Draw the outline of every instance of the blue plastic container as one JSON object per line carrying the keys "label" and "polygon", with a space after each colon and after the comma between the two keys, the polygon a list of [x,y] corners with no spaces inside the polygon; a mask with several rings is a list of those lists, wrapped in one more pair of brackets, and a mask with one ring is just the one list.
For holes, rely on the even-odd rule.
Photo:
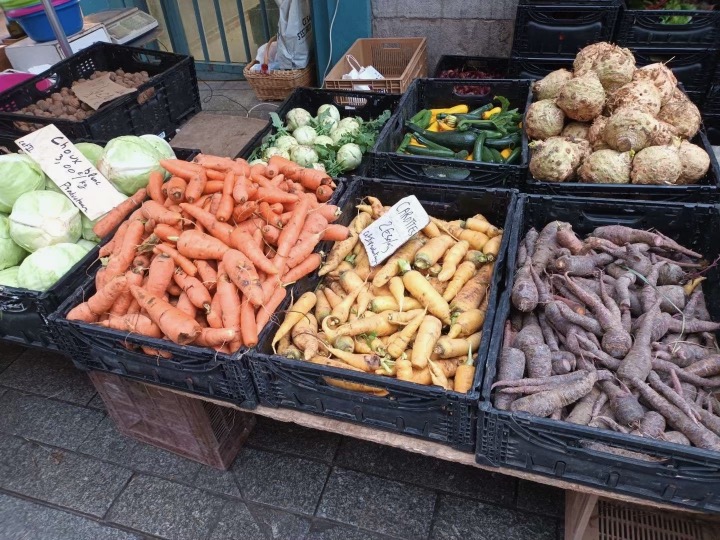
{"label": "blue plastic container", "polygon": [[[57,39],[41,4],[33,8],[27,8],[19,10],[12,10],[7,13],[8,17],[14,19],[19,23],[27,35],[36,42],[45,42]],[[71,0],[63,3],[57,3],[53,2],[59,20],[67,36],[72,35],[82,30],[83,26],[83,17],[80,5],[80,0]],[[18,12],[25,12],[26,14],[18,14]],[[26,12],[32,10],[31,14]]]}

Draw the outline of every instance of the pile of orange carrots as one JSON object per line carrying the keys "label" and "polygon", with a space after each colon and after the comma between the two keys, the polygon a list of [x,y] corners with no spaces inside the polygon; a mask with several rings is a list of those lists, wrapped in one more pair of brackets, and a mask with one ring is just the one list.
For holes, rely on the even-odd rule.
{"label": "pile of orange carrots", "polygon": [[[151,174],[148,184],[97,223],[94,230],[101,238],[116,230],[113,238],[100,249],[104,264],[95,277],[96,292],[68,313],[67,319],[97,324],[125,332],[166,339],[182,345],[192,344],[228,353],[257,343],[259,333],[286,296],[286,287],[319,267],[322,255],[313,251],[322,240],[346,240],[350,233],[347,227],[333,223],[340,215],[339,207],[327,204],[336,186],[323,171],[304,168],[280,156],[273,156],[267,164],[250,165],[244,160],[201,154],[193,162],[166,159],[160,163],[172,176],[166,183],[162,173]],[[169,357],[168,351],[143,346],[144,353]]]}

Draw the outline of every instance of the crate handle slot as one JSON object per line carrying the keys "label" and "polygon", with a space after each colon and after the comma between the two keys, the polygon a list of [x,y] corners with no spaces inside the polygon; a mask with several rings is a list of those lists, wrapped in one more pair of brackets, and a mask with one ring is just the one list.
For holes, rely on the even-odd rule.
{"label": "crate handle slot", "polygon": [[635,226],[642,222],[642,216],[623,216],[612,213],[605,214],[599,213],[592,213],[583,211],[582,214],[587,221],[592,223],[609,224],[623,224],[627,226]]}
{"label": "crate handle slot", "polygon": [[134,53],[132,56],[133,60],[139,63],[149,65],[147,66],[156,67],[162,63],[162,59],[155,56],[151,56],[146,54],[140,53]]}

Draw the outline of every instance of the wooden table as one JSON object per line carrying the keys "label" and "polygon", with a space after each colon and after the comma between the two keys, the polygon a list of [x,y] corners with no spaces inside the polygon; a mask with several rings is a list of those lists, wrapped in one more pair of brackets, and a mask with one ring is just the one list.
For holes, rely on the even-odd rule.
{"label": "wooden table", "polygon": [[[559,488],[566,491],[565,532],[565,540],[592,540],[597,538],[597,524],[592,522],[598,499],[602,497],[610,499],[614,502],[622,502],[645,507],[687,514],[691,517],[703,516],[703,513],[695,510],[679,508],[674,505],[645,500],[622,494],[564,480],[508,468],[497,468],[476,464],[474,453],[463,452],[444,445],[412,437],[371,428],[353,423],[288,409],[274,408],[261,405],[254,409],[245,409],[230,403],[165,387],[161,388],[184,396],[203,400],[224,406],[270,418],[278,421],[293,423],[310,428],[335,433],[354,438],[403,449],[407,451],[474,467],[484,470]],[[701,540],[720,539],[714,535]],[[714,529],[720,530],[720,519]]]}

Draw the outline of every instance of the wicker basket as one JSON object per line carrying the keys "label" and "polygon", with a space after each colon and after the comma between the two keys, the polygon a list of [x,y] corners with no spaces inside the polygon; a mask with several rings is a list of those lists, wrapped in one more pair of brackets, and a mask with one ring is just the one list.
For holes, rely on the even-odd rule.
{"label": "wicker basket", "polygon": [[[262,101],[281,101],[287,98],[295,88],[312,86],[314,82],[314,66],[311,62],[306,68],[291,70],[281,70],[269,71],[265,73],[258,71],[252,71],[252,67],[260,63],[255,60],[244,67],[243,71],[243,75],[254,91],[258,99]],[[270,43],[276,39],[272,38],[268,43],[266,50],[265,64],[268,63],[267,55],[270,49]]]}

